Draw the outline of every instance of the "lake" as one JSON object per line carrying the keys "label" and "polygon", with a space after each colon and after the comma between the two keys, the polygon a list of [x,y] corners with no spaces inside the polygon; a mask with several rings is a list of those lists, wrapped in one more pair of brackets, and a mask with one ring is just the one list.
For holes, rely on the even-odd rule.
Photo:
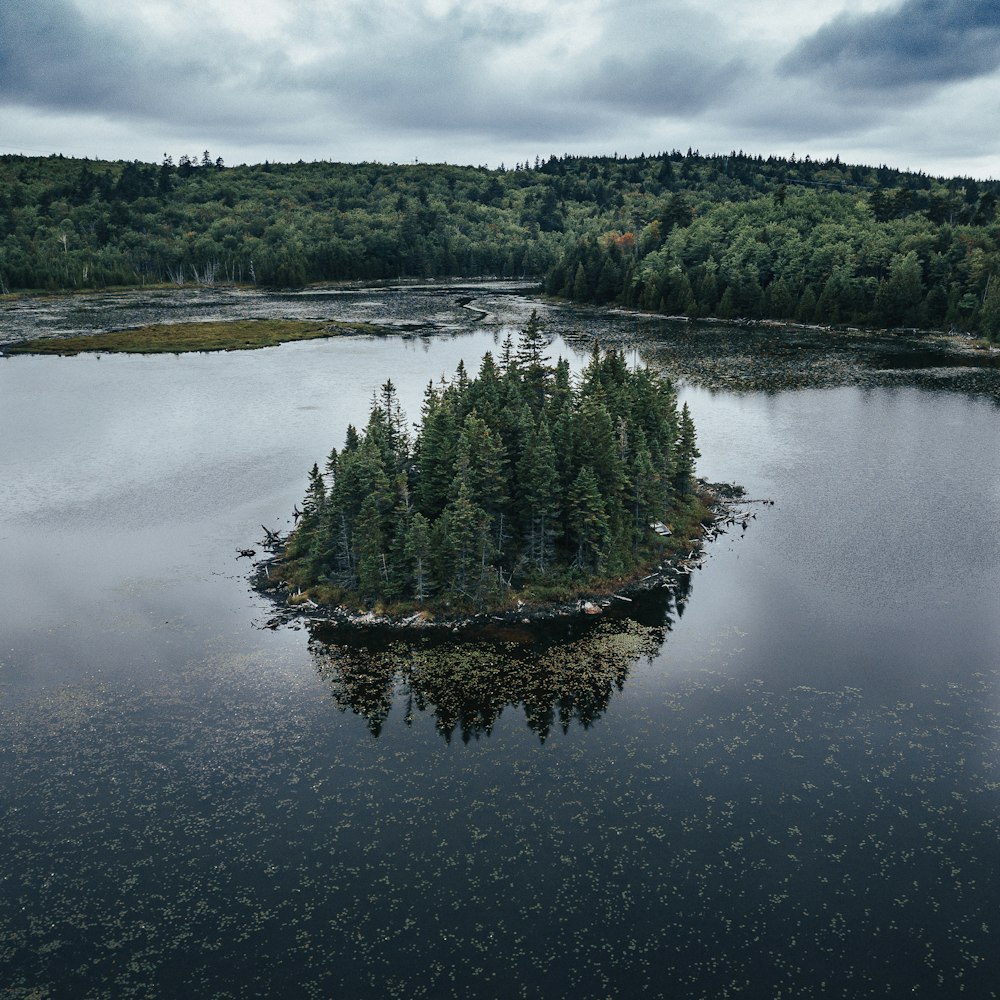
{"label": "lake", "polygon": [[[220,290],[59,298],[0,304],[0,342],[152,321],[250,315],[360,319],[396,327],[395,336],[337,338],[227,354],[0,358],[0,910],[0,970],[8,997],[813,997],[997,996],[1000,884],[1000,370],[942,364],[926,369],[890,357],[794,388],[681,384],[699,431],[700,475],[745,485],[756,516],[708,545],[704,563],[679,591],[638,601],[632,618],[559,624],[514,643],[383,642],[367,650],[322,630],[261,628],[272,613],[236,552],[287,521],[312,465],[341,443],[345,424],[364,422],[372,391],[391,376],[410,419],[418,419],[423,387],[463,361],[472,370],[536,305],[518,287],[486,286],[269,294]],[[716,337],[701,356],[743,370],[728,333],[588,310],[539,305],[558,352],[582,368],[594,336],[667,367],[697,339]],[[815,349],[810,371],[831,371]]]}

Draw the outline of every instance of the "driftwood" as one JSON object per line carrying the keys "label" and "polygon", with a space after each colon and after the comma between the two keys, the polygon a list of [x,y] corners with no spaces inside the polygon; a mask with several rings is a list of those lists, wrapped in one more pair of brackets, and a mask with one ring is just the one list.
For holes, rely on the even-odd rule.
{"label": "driftwood", "polygon": [[256,554],[256,550],[251,548],[242,548],[237,550],[238,552],[238,558],[253,558]]}

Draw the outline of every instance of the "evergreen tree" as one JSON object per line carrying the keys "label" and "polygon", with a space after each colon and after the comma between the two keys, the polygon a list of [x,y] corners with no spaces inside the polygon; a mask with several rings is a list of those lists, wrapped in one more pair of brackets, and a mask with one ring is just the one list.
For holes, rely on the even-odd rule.
{"label": "evergreen tree", "polygon": [[680,414],[675,475],[675,486],[678,493],[682,494],[689,494],[693,489],[695,473],[695,461],[701,455],[696,445],[696,431],[687,403],[684,403]]}
{"label": "evergreen tree", "polygon": [[816,311],[816,297],[815,292],[811,284],[806,286],[801,295],[799,301],[795,314],[795,319],[801,323],[811,324],[815,321]]}
{"label": "evergreen tree", "polygon": [[525,369],[544,367],[549,360],[544,353],[548,345],[537,310],[533,309],[527,323],[520,332],[515,356],[519,367]]}
{"label": "evergreen tree", "polygon": [[320,529],[327,505],[327,495],[324,481],[317,464],[313,464],[309,474],[308,484],[302,505],[302,515],[289,552],[293,558],[307,555],[315,561],[319,546]]}
{"label": "evergreen tree", "polygon": [[607,406],[597,398],[585,397],[581,404],[577,421],[574,443],[575,447],[575,460],[577,469],[587,466],[596,478],[601,496],[615,496],[622,484],[622,471],[615,428]]}
{"label": "evergreen tree", "polygon": [[356,526],[355,533],[356,558],[358,569],[358,588],[362,597],[371,602],[383,597],[388,575],[383,536],[381,528],[381,520],[376,499],[369,495],[363,502]]}
{"label": "evergreen tree", "polygon": [[538,571],[544,573],[554,560],[554,546],[558,532],[559,498],[559,478],[555,451],[547,421],[543,417],[536,428],[532,429],[521,458],[518,470],[518,480],[522,485],[525,514],[525,555]]}
{"label": "evergreen tree", "polygon": [[309,485],[303,501],[303,517],[314,522],[321,516],[326,503],[326,492],[324,480],[315,462],[309,474]]}
{"label": "evergreen tree", "polygon": [[479,604],[483,596],[483,590],[492,575],[492,550],[487,513],[473,503],[466,482],[460,481],[456,498],[446,506],[442,516],[444,531],[442,542],[446,588],[459,597]]}
{"label": "evergreen tree", "polygon": [[659,477],[643,430],[640,426],[634,433],[632,452],[629,458],[628,476],[629,486],[629,506],[633,523],[633,549],[639,545],[646,533],[646,528],[651,520],[658,520],[657,502],[659,495]]}
{"label": "evergreen tree", "polygon": [[522,396],[531,408],[534,415],[540,413],[546,398],[547,387],[552,373],[548,365],[549,360],[544,353],[548,345],[537,312],[533,310],[528,322],[521,332],[517,346],[516,361],[522,382]]}
{"label": "evergreen tree", "polygon": [[419,603],[423,604],[429,598],[432,588],[431,572],[432,560],[432,552],[430,524],[422,514],[417,513],[412,516],[405,540],[405,556],[409,564],[412,584],[411,591],[413,598]]}
{"label": "evergreen tree", "polygon": [[1000,277],[992,274],[989,279],[980,316],[980,320],[983,332],[987,339],[994,343],[1000,342]]}
{"label": "evergreen tree", "polygon": [[427,517],[432,520],[440,514],[450,498],[452,481],[454,477],[458,434],[455,409],[451,398],[437,392],[431,383],[425,392],[422,423],[417,445],[417,479],[415,493],[416,507]]}
{"label": "evergreen tree", "polygon": [[917,325],[920,321],[920,312],[923,301],[923,286],[920,265],[915,250],[904,255],[898,256],[892,261],[889,277],[880,284],[875,302],[876,315],[879,321],[887,326],[900,325]]}
{"label": "evergreen tree", "polygon": [[676,395],[669,381],[643,368],[631,371],[624,352],[595,349],[577,387],[565,360],[548,366],[537,316],[533,316],[515,352],[507,348],[503,372],[488,355],[473,380],[460,364],[452,381],[426,387],[420,425],[412,448],[391,380],[373,398],[370,417],[361,434],[350,426],[343,450],[331,450],[324,475],[313,465],[300,521],[288,547],[289,557],[312,578],[338,584],[368,604],[406,599],[422,604],[433,598],[463,607],[489,607],[515,579],[567,580],[567,574],[626,573],[657,544],[649,522],[668,519],[678,495],[683,501],[694,488],[695,429],[686,405],[678,415]]}
{"label": "evergreen tree", "polygon": [[473,410],[465,419],[457,442],[454,487],[461,481],[466,483],[472,501],[486,511],[492,519],[498,516],[507,499],[507,457],[503,442]]}
{"label": "evergreen tree", "polygon": [[600,567],[604,545],[608,534],[609,524],[605,506],[596,476],[590,466],[583,466],[578,474],[570,490],[567,500],[568,513],[567,526],[567,535],[573,555],[573,565],[587,571],[597,571]]}

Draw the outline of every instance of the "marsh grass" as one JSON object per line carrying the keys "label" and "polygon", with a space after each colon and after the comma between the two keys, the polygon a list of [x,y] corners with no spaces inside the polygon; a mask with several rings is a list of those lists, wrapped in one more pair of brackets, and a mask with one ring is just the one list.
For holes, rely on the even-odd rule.
{"label": "marsh grass", "polygon": [[383,332],[381,328],[366,323],[264,319],[156,324],[133,329],[69,337],[32,339],[5,347],[6,353],[72,355],[85,352],[114,353],[175,353],[258,349],[287,342],[357,334],[375,334]]}

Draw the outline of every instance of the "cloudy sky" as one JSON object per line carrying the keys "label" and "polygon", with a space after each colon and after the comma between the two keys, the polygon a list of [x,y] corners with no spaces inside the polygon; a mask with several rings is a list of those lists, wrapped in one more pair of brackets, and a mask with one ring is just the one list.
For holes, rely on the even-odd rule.
{"label": "cloudy sky", "polygon": [[673,148],[825,156],[947,174],[1000,177],[1000,2],[994,0],[494,0],[99,0],[0,0],[0,151],[154,161],[208,150],[228,163],[309,160],[510,164],[554,153],[655,153]]}

